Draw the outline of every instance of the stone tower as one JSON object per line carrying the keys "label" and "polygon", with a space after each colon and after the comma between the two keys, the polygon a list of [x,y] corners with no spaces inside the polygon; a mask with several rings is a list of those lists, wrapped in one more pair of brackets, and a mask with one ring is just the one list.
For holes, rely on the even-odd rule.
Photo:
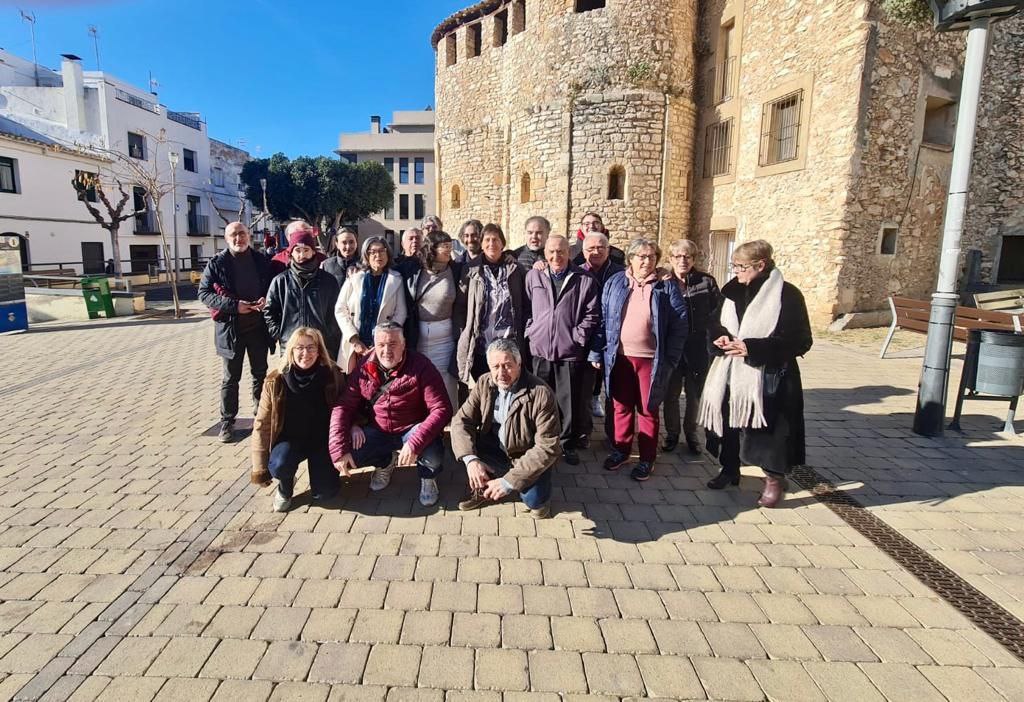
{"label": "stone tower", "polygon": [[582,216],[591,209],[602,214],[615,242],[622,243],[638,235],[659,236],[666,240],[687,236],[690,218],[690,179],[693,157],[695,69],[694,46],[697,21],[695,0],[485,0],[446,19],[433,32],[432,43],[436,49],[436,139],[438,211],[453,235],[464,219],[475,218],[500,224],[508,234],[510,246],[521,241],[525,219],[540,214],[552,221],[554,233],[574,233]]}

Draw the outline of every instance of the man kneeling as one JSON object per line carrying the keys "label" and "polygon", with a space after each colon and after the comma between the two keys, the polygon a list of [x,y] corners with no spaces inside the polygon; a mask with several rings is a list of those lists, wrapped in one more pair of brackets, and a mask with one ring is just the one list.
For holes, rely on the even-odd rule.
{"label": "man kneeling", "polygon": [[[374,350],[349,377],[347,388],[332,412],[329,447],[332,459],[338,471],[347,476],[355,467],[378,466],[369,485],[375,492],[388,486],[395,467],[417,465],[421,482],[420,503],[427,507],[438,501],[436,478],[442,467],[444,450],[442,440],[443,429],[452,417],[452,408],[442,376],[426,357],[407,348],[401,326],[392,322],[384,322],[374,329]],[[361,428],[354,423],[361,411],[370,419],[368,425]],[[397,459],[392,459],[392,452],[398,450]]]}
{"label": "man kneeling", "polygon": [[471,510],[500,499],[517,490],[534,518],[543,519],[551,515],[550,500],[552,489],[551,469],[560,456],[560,422],[554,394],[539,378],[523,370],[520,350],[513,340],[501,338],[493,341],[487,348],[486,358],[490,373],[480,377],[452,422],[451,438],[454,455],[466,465],[472,494],[458,505],[461,510]]}

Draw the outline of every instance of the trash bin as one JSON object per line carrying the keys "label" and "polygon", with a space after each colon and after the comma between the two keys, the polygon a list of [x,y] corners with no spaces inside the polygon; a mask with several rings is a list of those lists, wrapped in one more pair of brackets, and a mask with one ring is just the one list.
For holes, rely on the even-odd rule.
{"label": "trash bin", "polygon": [[1009,406],[1003,431],[1014,435],[1014,421],[1019,398],[1024,392],[1024,335],[1012,331],[971,329],[968,333],[964,362],[951,429],[959,430],[963,404],[965,400],[1009,401]]}
{"label": "trash bin", "polygon": [[108,278],[100,276],[94,277],[84,277],[80,280],[89,318],[94,319],[99,318],[101,311],[107,319],[115,316],[113,301],[110,291]]}
{"label": "trash bin", "polygon": [[1024,335],[1006,331],[981,331],[978,352],[977,374],[974,387],[977,392],[1007,397],[1017,397],[1024,393]]}

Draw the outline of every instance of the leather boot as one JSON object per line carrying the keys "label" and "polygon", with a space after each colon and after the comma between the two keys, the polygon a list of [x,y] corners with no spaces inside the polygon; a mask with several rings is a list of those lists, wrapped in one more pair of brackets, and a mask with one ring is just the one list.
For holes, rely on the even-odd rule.
{"label": "leather boot", "polygon": [[729,486],[735,486],[739,485],[741,476],[738,468],[732,469],[723,467],[717,475],[706,483],[708,488],[714,490],[721,490]]}
{"label": "leather boot", "polygon": [[765,508],[774,508],[783,499],[787,485],[785,478],[772,474],[768,474],[765,479],[763,491],[758,501],[758,505]]}

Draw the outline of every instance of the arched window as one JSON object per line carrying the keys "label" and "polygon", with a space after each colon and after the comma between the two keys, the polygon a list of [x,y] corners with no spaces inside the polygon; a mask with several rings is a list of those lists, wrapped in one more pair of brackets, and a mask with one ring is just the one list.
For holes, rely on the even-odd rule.
{"label": "arched window", "polygon": [[625,193],[625,184],[626,176],[624,166],[616,165],[610,169],[608,177],[608,188],[607,199],[612,200],[623,200]]}
{"label": "arched window", "polygon": [[461,188],[457,185],[453,185],[451,191],[451,209],[459,209],[461,206]]}
{"label": "arched window", "polygon": [[527,172],[522,174],[520,185],[520,203],[528,203],[531,199],[531,179],[530,174]]}

